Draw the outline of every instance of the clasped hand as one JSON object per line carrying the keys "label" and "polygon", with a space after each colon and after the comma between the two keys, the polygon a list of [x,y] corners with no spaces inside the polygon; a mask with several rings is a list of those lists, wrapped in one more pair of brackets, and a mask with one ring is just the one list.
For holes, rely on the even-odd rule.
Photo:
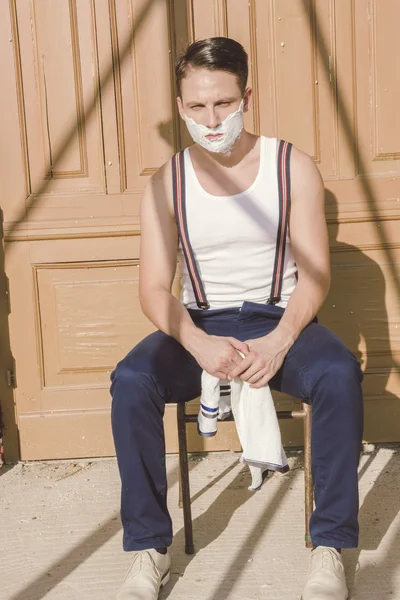
{"label": "clasped hand", "polygon": [[209,373],[221,379],[232,379],[239,377],[244,381],[248,382],[252,388],[260,388],[267,384],[278,371],[282,365],[286,355],[290,348],[291,344],[287,339],[285,340],[279,332],[274,331],[266,336],[242,342],[231,337],[224,337],[208,335],[202,339],[200,345],[193,354],[202,368]]}
{"label": "clasped hand", "polygon": [[228,373],[228,379],[233,379],[238,377],[250,384],[251,388],[260,388],[267,384],[280,369],[291,345],[283,341],[280,337],[273,332],[265,336],[244,342],[248,346],[248,351],[240,362]]}

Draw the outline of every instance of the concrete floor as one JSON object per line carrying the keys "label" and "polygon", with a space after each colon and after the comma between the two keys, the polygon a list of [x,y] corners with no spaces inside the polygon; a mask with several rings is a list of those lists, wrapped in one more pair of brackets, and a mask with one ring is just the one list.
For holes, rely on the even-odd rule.
{"label": "concrete floor", "polygon": [[[249,477],[246,468],[239,464],[237,454],[221,453],[201,458],[195,456],[190,462],[196,554],[191,558],[184,554],[182,514],[177,505],[178,483],[177,457],[169,456],[167,462],[170,489],[169,500],[176,536],[171,550],[173,562],[171,581],[161,594],[161,600],[246,600],[267,599],[294,600],[299,598],[308,561],[308,552],[303,546],[303,474],[300,454],[290,457],[292,469],[288,475],[276,474],[266,481],[260,492],[248,492]],[[110,460],[21,464],[0,469],[0,523],[2,556],[0,572],[0,600],[112,600],[131,559],[121,551],[121,528],[118,514],[119,500],[119,479],[114,459]],[[360,467],[361,507],[360,519],[362,530],[360,549],[345,552],[344,557],[352,598],[362,600],[400,600],[400,451],[382,448],[375,452],[363,455]]]}

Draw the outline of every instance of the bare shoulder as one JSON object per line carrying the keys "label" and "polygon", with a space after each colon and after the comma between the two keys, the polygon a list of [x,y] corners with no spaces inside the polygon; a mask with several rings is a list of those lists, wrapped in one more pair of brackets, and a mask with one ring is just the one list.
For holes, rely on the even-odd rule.
{"label": "bare shoulder", "polygon": [[290,158],[290,186],[292,207],[298,219],[299,210],[309,214],[324,213],[325,209],[325,192],[324,183],[317,167],[312,158],[304,152],[293,146]]}
{"label": "bare shoulder", "polygon": [[292,149],[290,162],[291,182],[291,191],[294,198],[303,196],[303,192],[307,192],[308,195],[318,195],[322,193],[324,188],[322,178],[318,169],[311,157],[293,145]]}
{"label": "bare shoulder", "polygon": [[143,201],[151,197],[154,204],[168,208],[169,213],[173,214],[172,174],[171,159],[160,167],[155,174],[152,175],[147,183],[143,199]]}

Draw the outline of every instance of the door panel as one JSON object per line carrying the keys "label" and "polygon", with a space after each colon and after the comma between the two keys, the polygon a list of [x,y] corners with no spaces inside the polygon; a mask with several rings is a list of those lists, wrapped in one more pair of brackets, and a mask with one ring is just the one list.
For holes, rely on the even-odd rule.
{"label": "door panel", "polygon": [[[94,4],[87,1],[59,0],[56,10],[51,0],[42,0],[38,2],[28,2],[17,0],[15,4],[15,28],[18,32],[20,53],[18,57],[21,67],[20,77],[18,84],[22,91],[22,99],[26,120],[26,129],[23,133],[27,140],[27,154],[32,193],[40,191],[44,180],[46,180],[46,194],[68,194],[77,191],[91,193],[105,193],[100,107],[98,103],[89,118],[83,124],[83,117],[91,101],[97,94],[99,82],[96,75],[95,50]],[[70,135],[67,146],[65,142],[66,124]],[[69,209],[64,205],[60,210],[61,215]]]}
{"label": "door panel", "polygon": [[357,172],[362,176],[380,176],[384,175],[399,176],[400,168],[400,118],[398,108],[400,101],[400,71],[393,67],[393,63],[400,55],[400,43],[397,24],[400,18],[400,4],[394,0],[382,3],[375,0],[364,1],[355,3],[355,34],[357,62],[356,83],[357,87],[358,109],[357,113],[358,145],[361,161]]}

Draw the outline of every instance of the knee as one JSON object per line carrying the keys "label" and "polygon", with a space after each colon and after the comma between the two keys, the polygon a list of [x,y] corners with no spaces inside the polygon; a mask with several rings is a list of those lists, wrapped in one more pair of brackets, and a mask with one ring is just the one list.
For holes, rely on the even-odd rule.
{"label": "knee", "polygon": [[137,369],[134,364],[126,364],[125,360],[123,360],[117,364],[117,365],[110,377],[111,381],[111,390],[112,394],[116,387],[125,387],[129,388],[134,387],[140,377],[140,373]]}
{"label": "knee", "polygon": [[325,367],[325,372],[329,379],[338,383],[342,382],[347,385],[352,382],[361,383],[363,379],[363,374],[359,362],[356,358],[353,353],[346,349],[345,350],[332,357],[332,361]]}
{"label": "knee", "polygon": [[145,404],[145,400],[152,386],[152,380],[149,375],[136,369],[135,365],[131,364],[127,364],[122,360],[111,374],[111,378],[112,414],[113,418],[129,414],[143,409],[143,405]]}
{"label": "knee", "polygon": [[351,396],[355,401],[358,397],[362,401],[361,390],[361,383],[363,379],[363,373],[361,369],[360,364],[352,352],[345,348],[331,356],[329,361],[325,362],[321,367],[318,379],[319,383],[328,391],[344,401]]}

